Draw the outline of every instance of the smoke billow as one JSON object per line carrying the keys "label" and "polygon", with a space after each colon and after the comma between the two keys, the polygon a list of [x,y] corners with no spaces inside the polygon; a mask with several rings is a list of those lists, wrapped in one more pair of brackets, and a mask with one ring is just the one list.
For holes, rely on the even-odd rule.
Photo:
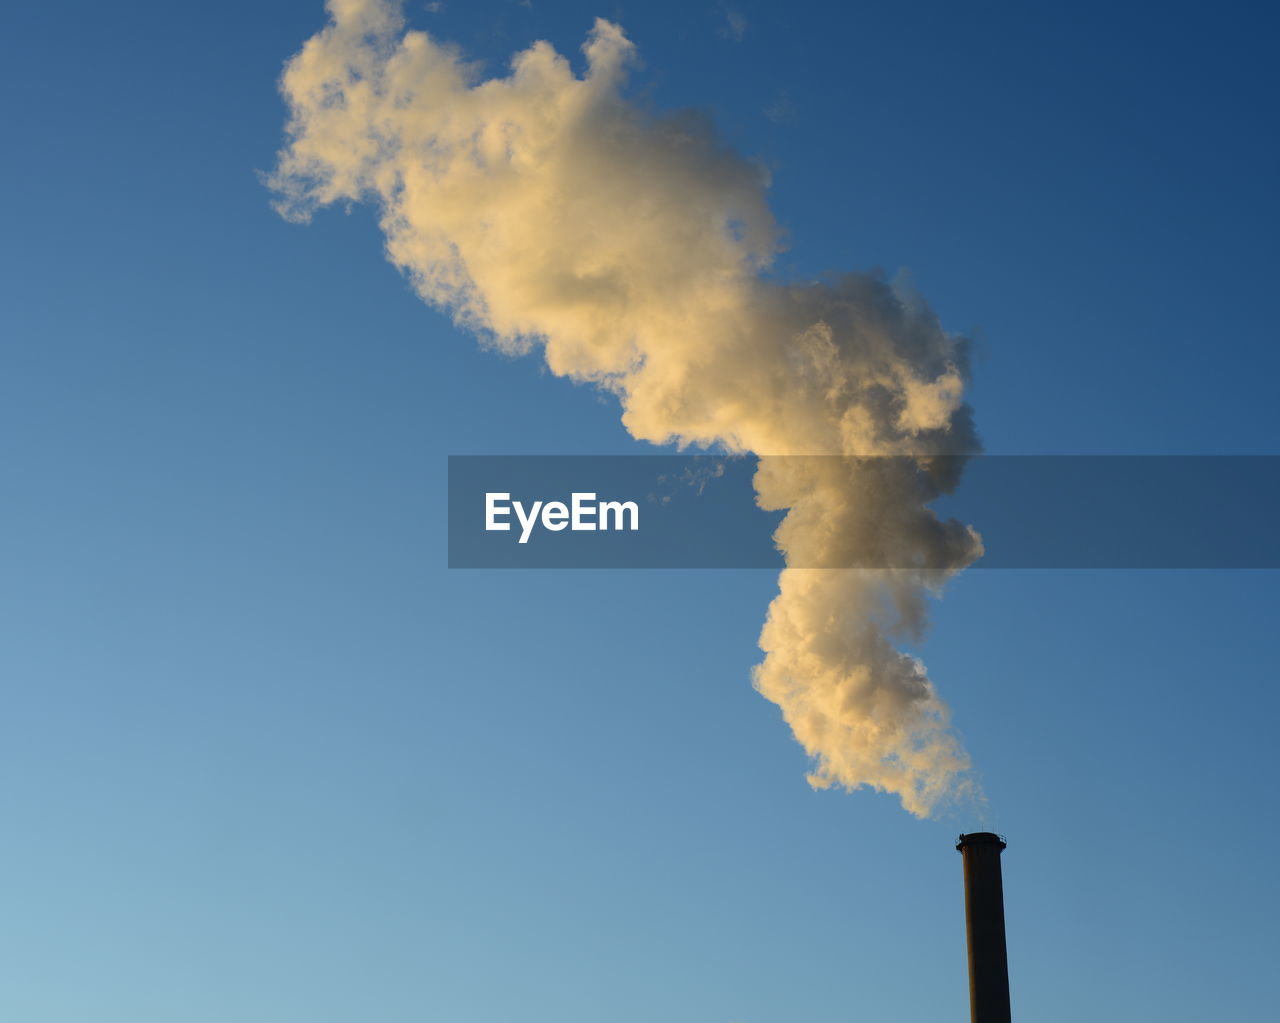
{"label": "smoke billow", "polygon": [[[756,482],[761,505],[790,511],[775,537],[791,565],[848,564],[870,548],[894,571],[786,568],[763,630],[755,686],[776,704],[813,761],[814,786],[870,787],[896,793],[910,812],[923,816],[967,787],[968,758],[948,727],[948,715],[919,661],[894,646],[923,630],[926,596],[981,553],[979,537],[962,525],[939,522],[925,503],[954,484],[954,472],[926,456],[975,452],[979,446],[963,396],[967,367],[963,341],[943,331],[923,299],[872,274],[789,286],[761,277],[780,246],[762,169],[726,148],[703,119],[689,114],[656,118],[628,101],[621,91],[634,48],[617,25],[597,19],[584,47],[587,69],[580,77],[548,43],[537,42],[513,59],[508,76],[485,79],[453,48],[405,25],[397,5],[383,0],[329,0],[332,21],[287,64],[281,86],[291,112],[287,144],[270,180],[283,214],[297,220],[330,203],[370,200],[378,205],[388,258],[408,275],[422,298],[505,351],[540,350],[552,372],[599,385],[618,396],[629,433],[648,442],[759,454]],[[887,460],[776,457],[799,455],[913,455]]]}

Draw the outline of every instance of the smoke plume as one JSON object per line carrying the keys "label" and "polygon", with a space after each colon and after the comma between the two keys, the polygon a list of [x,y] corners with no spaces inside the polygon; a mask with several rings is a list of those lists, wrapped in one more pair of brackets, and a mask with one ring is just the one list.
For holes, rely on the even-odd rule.
{"label": "smoke plume", "polygon": [[[967,787],[968,761],[921,663],[894,646],[922,632],[927,595],[981,553],[980,539],[967,527],[938,521],[924,503],[954,484],[954,462],[927,456],[975,452],[979,445],[962,395],[968,372],[963,341],[943,331],[923,299],[872,274],[787,286],[761,277],[779,248],[779,232],[765,200],[767,174],[720,143],[705,119],[689,113],[657,118],[627,100],[622,91],[634,48],[617,25],[598,19],[584,44],[586,71],[581,76],[545,41],[514,56],[507,76],[484,79],[455,49],[405,25],[397,5],[381,0],[329,0],[330,22],[287,64],[281,87],[290,110],[287,142],[271,180],[282,214],[301,221],[326,204],[371,200],[379,209],[388,258],[406,273],[421,297],[491,343],[511,352],[540,351],[553,373],[596,384],[618,396],[626,429],[641,441],[757,454],[758,501],[768,509],[791,509],[775,537],[791,565],[849,564],[866,555],[895,571],[785,568],[759,642],[766,656],[753,675],[757,690],[774,702],[813,761],[813,786],[869,787],[897,794],[908,811],[923,816]],[[794,456],[914,456],[869,461]]]}

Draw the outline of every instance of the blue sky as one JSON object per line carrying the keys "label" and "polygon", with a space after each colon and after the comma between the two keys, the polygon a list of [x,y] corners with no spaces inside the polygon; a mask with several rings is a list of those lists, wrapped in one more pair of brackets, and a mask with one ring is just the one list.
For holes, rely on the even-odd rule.
{"label": "blue sky", "polygon": [[[889,796],[809,791],[804,753],[749,681],[762,615],[777,586],[769,572],[449,572],[444,566],[445,456],[462,453],[638,453],[611,401],[522,360],[487,352],[418,300],[387,262],[369,210],[325,211],[307,228],[281,221],[260,181],[281,142],[280,66],[325,20],[318,3],[189,5],[27,7],[8,16],[1,101],[8,133],[0,391],[0,608],[5,712],[0,718],[3,1016],[28,1021],[706,1021],[722,1023],[963,1018],[967,1002],[957,833],[972,819],[914,820]],[[948,326],[979,338],[973,401],[987,450],[1004,453],[1276,453],[1274,320],[1268,290],[1276,270],[1273,24],[1255,9],[836,5],[593,5],[533,2],[414,7],[411,19],[498,68],[536,37],[574,55],[596,14],[622,23],[645,61],[632,90],[657,109],[703,108],[730,144],[772,168],[771,204],[791,241],[774,272],[797,280],[844,268],[907,267]],[[1005,866],[1014,1012],[1023,1020],[1274,1018],[1269,972],[1277,942],[1274,574],[1262,572],[975,572],[951,584],[922,651],[991,800],[989,826],[1009,835]]]}

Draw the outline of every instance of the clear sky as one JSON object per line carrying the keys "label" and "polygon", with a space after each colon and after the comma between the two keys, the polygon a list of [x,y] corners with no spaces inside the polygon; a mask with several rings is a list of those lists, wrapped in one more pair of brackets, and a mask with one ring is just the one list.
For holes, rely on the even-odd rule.
{"label": "clear sky", "polygon": [[[1025,1021],[1274,1019],[1277,930],[1276,574],[1268,572],[968,571],[949,586],[921,651],[982,778],[991,816],[917,820],[888,795],[809,790],[804,752],[750,681],[761,620],[777,584],[770,572],[451,572],[445,568],[445,456],[459,453],[638,454],[612,399],[490,350],[424,305],[388,263],[370,210],[324,211],[306,228],[277,217],[259,175],[272,169],[286,111],[275,87],[283,64],[326,20],[317,2],[69,4],[14,8],[1,39],[6,139],[0,363],[0,682],[1,1016],[26,1023],[425,1021],[444,1023],[767,1023],[965,1019],[967,1000],[958,830],[1003,831],[1013,1013]],[[597,14],[622,24],[643,58],[630,91],[655,110],[702,109],[731,146],[771,168],[770,204],[789,238],[773,274],[799,280],[842,269],[907,268],[948,327],[978,338],[972,402],[987,450],[1003,453],[1279,454],[1275,421],[1277,233],[1274,24],[1256,5],[636,4],[449,2],[408,15],[498,74],[511,54],[542,38],[573,58]]]}

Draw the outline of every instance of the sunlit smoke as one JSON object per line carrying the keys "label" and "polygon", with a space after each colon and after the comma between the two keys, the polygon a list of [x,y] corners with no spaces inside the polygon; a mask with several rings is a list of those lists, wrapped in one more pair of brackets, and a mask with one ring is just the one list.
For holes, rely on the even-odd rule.
{"label": "sunlit smoke", "polygon": [[[516,55],[506,76],[485,78],[453,48],[405,25],[397,5],[379,0],[330,0],[331,22],[288,63],[281,86],[290,110],[287,142],[270,182],[285,216],[302,220],[324,205],[367,200],[379,208],[388,258],[408,275],[421,297],[491,344],[515,353],[538,349],[553,373],[599,385],[619,397],[624,425],[638,440],[761,455],[756,481],[762,507],[790,510],[775,537],[791,565],[854,564],[870,545],[885,551],[896,571],[786,568],[759,641],[766,656],[754,673],[757,690],[775,703],[814,762],[809,778],[814,786],[872,787],[898,794],[908,811],[923,816],[969,788],[969,763],[921,662],[895,647],[923,630],[927,595],[982,552],[974,531],[937,520],[925,503],[955,484],[954,472],[929,464],[927,455],[973,453],[979,446],[963,393],[968,373],[964,341],[943,331],[927,304],[911,290],[867,273],[789,286],[762,278],[779,248],[778,230],[766,202],[767,173],[722,144],[705,118],[688,113],[656,118],[622,92],[634,48],[617,25],[598,19],[584,44],[586,71],[580,75],[545,41]],[[861,462],[796,455],[911,455],[920,458]]]}

